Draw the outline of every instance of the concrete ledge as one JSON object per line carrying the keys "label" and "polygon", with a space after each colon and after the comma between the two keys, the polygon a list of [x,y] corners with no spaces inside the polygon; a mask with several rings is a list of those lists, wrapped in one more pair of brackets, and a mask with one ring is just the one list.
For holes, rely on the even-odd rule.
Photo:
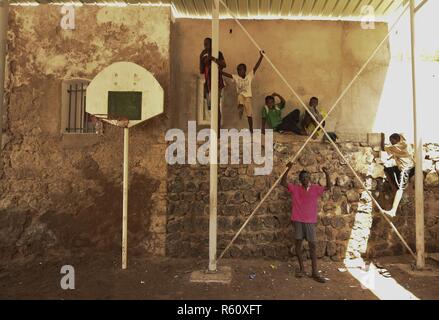
{"label": "concrete ledge", "polygon": [[427,277],[439,277],[439,269],[436,267],[428,265],[422,270],[417,270],[412,268],[412,266],[408,264],[396,264],[392,266],[394,266],[398,268],[402,271],[410,275],[410,276]]}
{"label": "concrete ledge", "polygon": [[367,136],[368,144],[372,147],[379,147],[381,148],[384,144],[385,139],[385,135],[382,133],[368,133]]}
{"label": "concrete ledge", "polygon": [[225,284],[229,284],[231,283],[232,275],[231,268],[226,266],[222,266],[224,267],[218,267],[218,269],[216,273],[209,273],[209,272],[205,270],[201,271],[195,271],[191,274],[190,281],[192,283],[210,283]]}
{"label": "concrete ledge", "polygon": [[358,133],[340,132],[336,132],[337,135],[339,139],[338,138],[338,142],[350,142],[363,143],[367,143],[368,141],[368,137],[367,133]]}

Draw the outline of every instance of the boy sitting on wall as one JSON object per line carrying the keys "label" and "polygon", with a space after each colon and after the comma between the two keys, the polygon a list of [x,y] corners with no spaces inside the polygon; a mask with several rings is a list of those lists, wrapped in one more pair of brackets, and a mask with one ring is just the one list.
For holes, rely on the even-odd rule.
{"label": "boy sitting on wall", "polygon": [[[318,105],[319,107],[319,99],[316,97],[312,97],[309,102],[309,109],[319,123],[325,118],[326,114],[324,111],[319,110]],[[302,120],[302,125],[305,131],[307,136],[311,135],[317,126],[316,122],[311,117],[308,112],[305,112],[305,113]],[[322,135],[321,129],[319,128],[316,132],[313,138],[316,139]],[[327,122],[323,122],[321,127],[325,127],[326,123]],[[332,136],[330,137],[334,140]]]}
{"label": "boy sitting on wall", "polygon": [[[303,117],[297,108],[282,119],[281,113],[285,106],[285,99],[277,93],[274,93],[270,96],[266,97],[265,101],[265,105],[262,111],[262,132],[264,133],[267,122],[273,130],[281,133],[286,132],[291,132],[299,135],[308,136],[312,134],[317,125],[308,113],[304,112]],[[309,109],[320,123],[323,120],[324,116],[317,108],[318,104],[318,99],[314,97],[310,99]],[[277,105],[275,102],[275,97],[278,97],[282,101]],[[313,138],[317,138],[321,132],[320,128],[316,133]],[[324,128],[325,123],[321,124]]]}
{"label": "boy sitting on wall", "polygon": [[[292,132],[298,134],[305,135],[306,133],[304,129],[300,127],[299,123],[300,117],[300,111],[296,110],[287,115],[286,117],[282,118],[282,111],[285,107],[286,102],[284,98],[280,95],[276,93],[271,94],[273,95],[265,97],[265,105],[262,110],[262,133],[265,134],[265,128],[267,123],[274,131],[279,132]],[[279,98],[280,102],[276,104],[275,97]]]}

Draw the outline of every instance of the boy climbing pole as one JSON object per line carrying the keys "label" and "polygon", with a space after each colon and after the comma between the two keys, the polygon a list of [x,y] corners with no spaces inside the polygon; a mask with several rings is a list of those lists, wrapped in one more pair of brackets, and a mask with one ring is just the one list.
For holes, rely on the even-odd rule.
{"label": "boy climbing pole", "polygon": [[325,191],[332,187],[328,169],[323,167],[322,170],[325,174],[326,178],[326,188],[319,185],[312,185],[310,181],[310,174],[306,171],[302,171],[299,175],[300,185],[295,185],[287,182],[288,174],[293,164],[289,162],[287,171],[282,178],[282,185],[291,193],[292,201],[292,214],[291,218],[295,231],[295,247],[300,269],[296,272],[296,277],[300,278],[306,275],[303,260],[303,256],[302,247],[304,239],[308,241],[312,263],[312,278],[318,282],[325,283],[325,279],[319,274],[317,265],[316,240],[316,228],[318,212],[318,201]]}
{"label": "boy climbing pole", "polygon": [[411,177],[415,175],[415,163],[412,154],[409,152],[407,143],[403,135],[395,133],[391,135],[389,139],[392,144],[383,148],[390,155],[390,159],[394,159],[396,163],[396,166],[385,168],[385,173],[388,180],[393,189],[397,190],[393,204],[392,209],[385,213],[394,218],[395,215],[403,195],[403,193],[407,186]]}

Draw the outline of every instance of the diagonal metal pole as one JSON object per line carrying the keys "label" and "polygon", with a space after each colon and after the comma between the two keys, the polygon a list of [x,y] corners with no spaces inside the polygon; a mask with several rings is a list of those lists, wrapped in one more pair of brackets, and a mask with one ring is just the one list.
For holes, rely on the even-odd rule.
{"label": "diagonal metal pole", "polygon": [[[386,215],[379,204],[368,189],[365,184],[355,171],[338,147],[328,134],[322,125],[333,110],[367,66],[390,35],[393,29],[400,20],[408,8],[407,4],[404,9],[383,40],[377,47],[373,53],[337,100],[328,113],[320,123],[317,121],[315,117],[303,101],[278,69],[273,63],[266,53],[265,55],[266,59],[274,70],[306,110],[317,125],[313,133],[309,137],[302,147],[290,162],[294,162],[318,130],[321,129],[327,138],[340,156],[348,166],[379,210],[385,219],[390,225],[404,245],[416,260],[416,256],[410,247],[394,225]],[[218,260],[222,259],[225,254],[247,225],[258,210],[281,180],[283,175],[287,172],[286,168],[282,174],[254,210],[235,236],[221,254]],[[237,18],[229,9],[225,3],[221,0],[219,0],[228,12],[259,51],[263,50]]]}
{"label": "diagonal metal pole", "polygon": [[417,13],[421,8],[422,10],[422,8],[428,1],[429,0],[424,0],[414,8],[414,13]]}

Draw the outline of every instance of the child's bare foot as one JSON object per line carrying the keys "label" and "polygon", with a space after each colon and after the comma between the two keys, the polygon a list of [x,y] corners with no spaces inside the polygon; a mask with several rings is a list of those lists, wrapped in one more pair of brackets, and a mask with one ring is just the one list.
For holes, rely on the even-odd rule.
{"label": "child's bare foot", "polygon": [[240,120],[241,119],[243,118],[244,107],[243,105],[239,105],[238,107]]}
{"label": "child's bare foot", "polygon": [[391,209],[393,210],[384,211],[384,213],[393,218],[394,216],[395,218],[396,214],[395,210]]}
{"label": "child's bare foot", "polygon": [[320,283],[326,283],[326,282],[325,278],[318,274],[313,274],[312,277],[314,280]]}
{"label": "child's bare foot", "polygon": [[297,269],[295,272],[295,277],[298,278],[304,278],[302,277],[306,276],[306,272],[303,270]]}

